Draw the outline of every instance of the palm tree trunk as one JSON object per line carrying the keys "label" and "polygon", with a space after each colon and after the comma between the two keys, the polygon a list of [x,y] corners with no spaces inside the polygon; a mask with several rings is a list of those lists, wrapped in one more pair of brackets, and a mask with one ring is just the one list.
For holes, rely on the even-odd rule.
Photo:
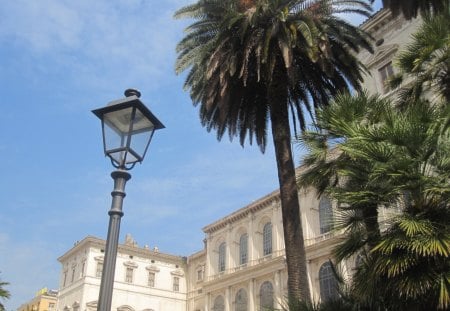
{"label": "palm tree trunk", "polygon": [[380,231],[378,220],[378,204],[369,204],[362,208],[362,214],[364,223],[366,228],[367,236],[367,244],[370,250],[374,248],[378,244],[380,236],[381,236]]}
{"label": "palm tree trunk", "polygon": [[283,96],[278,92],[274,92],[273,96],[270,96],[271,102],[270,114],[272,130],[272,134],[276,156],[279,182],[285,245],[288,276],[288,291],[289,299],[299,299],[309,303],[311,299],[307,273],[306,258],[301,219],[297,185],[291,147],[291,138],[289,122],[288,107],[286,102],[287,96]]}

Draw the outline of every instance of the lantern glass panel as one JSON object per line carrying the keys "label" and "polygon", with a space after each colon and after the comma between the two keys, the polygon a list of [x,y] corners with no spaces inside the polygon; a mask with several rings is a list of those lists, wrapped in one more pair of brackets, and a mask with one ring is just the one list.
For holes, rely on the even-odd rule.
{"label": "lantern glass panel", "polygon": [[133,110],[131,107],[122,110],[105,113],[103,117],[104,127],[103,125],[104,135],[105,152],[108,153],[115,150],[125,148],[127,144],[130,127],[132,111]]}
{"label": "lantern glass panel", "polygon": [[131,142],[129,147],[132,152],[140,156],[141,160],[145,155],[148,146],[152,137],[154,130],[154,124],[147,118],[142,114],[140,110],[136,110],[135,118],[133,123],[132,136]]}

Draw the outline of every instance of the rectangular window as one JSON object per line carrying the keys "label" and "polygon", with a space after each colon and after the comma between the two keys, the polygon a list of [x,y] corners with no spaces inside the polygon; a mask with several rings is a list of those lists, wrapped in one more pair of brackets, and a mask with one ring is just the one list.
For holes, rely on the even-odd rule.
{"label": "rectangular window", "polygon": [[391,89],[389,84],[388,82],[390,77],[393,76],[394,72],[393,71],[392,62],[389,62],[389,63],[385,65],[379,69],[380,79],[382,84],[383,90],[384,93],[388,93]]}
{"label": "rectangular window", "polygon": [[270,223],[266,223],[263,229],[263,254],[264,256],[272,254],[272,224],[269,222]]}
{"label": "rectangular window", "polygon": [[148,286],[151,287],[155,287],[155,273],[153,272],[149,272],[148,277]]}
{"label": "rectangular window", "polygon": [[49,303],[48,310],[50,311],[54,311],[55,309],[55,303]]}
{"label": "rectangular window", "polygon": [[97,262],[96,273],[96,277],[101,277],[102,275],[103,266],[103,262]]}
{"label": "rectangular window", "polygon": [[67,286],[66,285],[67,277],[67,271],[64,271],[63,282],[63,287]]}
{"label": "rectangular window", "polygon": [[75,268],[72,269],[71,279],[71,283],[73,283],[75,278]]}
{"label": "rectangular window", "polygon": [[180,281],[179,277],[174,277],[173,280],[173,291],[175,292],[179,292],[179,279]]}
{"label": "rectangular window", "polygon": [[203,280],[203,269],[199,269],[197,272],[197,281],[199,281]]}
{"label": "rectangular window", "polygon": [[85,267],[86,263],[87,262],[83,261],[80,273],[80,277],[84,277],[85,271]]}
{"label": "rectangular window", "polygon": [[243,234],[240,238],[240,243],[239,247],[240,255],[240,265],[246,264],[248,260],[248,236],[247,234]]}
{"label": "rectangular window", "polygon": [[221,272],[225,271],[226,261],[226,243],[224,242],[219,245],[219,253],[218,264],[218,268],[219,272]]}
{"label": "rectangular window", "polygon": [[126,270],[125,282],[130,283],[134,282],[133,281],[133,268],[127,267]]}

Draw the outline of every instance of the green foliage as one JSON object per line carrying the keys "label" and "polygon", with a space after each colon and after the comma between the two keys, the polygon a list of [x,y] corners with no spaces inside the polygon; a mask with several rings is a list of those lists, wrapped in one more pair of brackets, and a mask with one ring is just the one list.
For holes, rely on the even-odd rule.
{"label": "green foliage", "polygon": [[[190,92],[194,105],[200,105],[200,116],[202,123],[209,131],[215,129],[220,140],[227,131],[230,137],[238,136],[242,145],[248,136],[251,144],[253,137],[263,151],[267,142],[267,123],[270,118],[271,105],[289,105],[295,127],[299,121],[301,129],[305,128],[305,113],[312,114],[315,108],[328,103],[330,97],[339,91],[348,90],[348,83],[358,90],[362,80],[361,65],[352,52],[357,52],[361,49],[372,50],[367,36],[358,28],[337,17],[335,13],[354,12],[369,16],[371,8],[366,1],[317,0],[313,1],[299,0],[256,0],[252,1],[226,0],[200,0],[194,4],[184,7],[175,13],[176,18],[190,18],[197,20],[186,29],[186,35],[177,45],[176,73],[189,71],[184,85]],[[274,92],[281,92],[282,97],[274,96]]]}
{"label": "green foliage", "polygon": [[450,101],[450,12],[448,1],[442,2],[443,10],[438,14],[424,16],[424,20],[418,31],[412,35],[412,41],[399,55],[397,59],[396,64],[400,71],[390,82],[393,87],[400,87],[401,100],[400,104],[405,105],[409,102],[421,98],[430,98],[435,103],[441,101],[445,104]]}
{"label": "green foliage", "polygon": [[342,1],[337,0],[199,0],[194,4],[184,7],[175,13],[176,18],[190,18],[195,20],[186,30],[186,35],[177,45],[178,56],[175,67],[177,73],[188,71],[184,87],[189,90],[192,101],[199,109],[201,123],[209,131],[214,130],[219,140],[227,133],[231,139],[238,137],[242,146],[249,139],[250,145],[254,139],[263,153],[267,144],[267,132],[271,128],[277,161],[286,250],[289,295],[306,300],[310,300],[309,285],[303,276],[306,272],[306,261],[295,177],[295,169],[292,159],[290,117],[296,133],[298,125],[303,130],[306,126],[306,117],[313,115],[316,108],[327,105],[331,97],[341,91],[349,91],[351,87],[359,90],[362,79],[361,65],[354,55],[361,49],[371,50],[368,36],[361,30],[338,17],[337,13],[358,13],[368,16],[371,9],[367,0]]}
{"label": "green foliage", "polygon": [[[8,282],[4,282],[0,281],[0,299],[8,299],[10,298],[10,294],[9,291],[4,288],[6,286],[10,284]],[[4,311],[5,309],[3,304],[1,302],[0,304],[0,311]]]}
{"label": "green foliage", "polygon": [[[450,172],[447,167],[450,160],[450,133],[443,125],[447,117],[446,109],[441,106],[431,106],[426,101],[415,101],[399,112],[391,103],[362,93],[353,97],[348,95],[340,96],[328,107],[318,113],[318,129],[304,136],[302,143],[313,151],[305,157],[310,167],[300,179],[302,185],[321,185],[322,189],[340,203],[341,207],[336,218],[337,228],[345,230],[345,241],[335,249],[336,259],[341,260],[368,250],[366,266],[359,267],[355,275],[351,292],[362,304],[371,305],[378,300],[373,295],[382,297],[383,304],[394,310],[406,310],[425,307],[445,309],[450,306],[450,263],[448,259],[450,252]],[[401,211],[386,224],[387,230],[381,232],[378,226],[377,211],[380,206],[400,207]],[[337,141],[331,155],[327,142]],[[319,156],[317,145],[322,148]]]}

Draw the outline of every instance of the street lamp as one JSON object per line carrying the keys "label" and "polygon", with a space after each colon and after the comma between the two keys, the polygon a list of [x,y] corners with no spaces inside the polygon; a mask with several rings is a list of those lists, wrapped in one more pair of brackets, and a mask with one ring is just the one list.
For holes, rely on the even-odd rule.
{"label": "street lamp", "polygon": [[164,126],[139,99],[141,95],[139,91],[132,89],[125,90],[125,98],[110,102],[106,107],[96,109],[92,111],[97,117],[101,119],[102,126],[104,153],[110,158],[112,165],[117,169],[110,174],[114,181],[114,189],[111,194],[112,198],[111,210],[108,213],[110,217],[107,236],[103,269],[97,310],[104,311],[110,311],[111,309],[113,287],[121,218],[123,214],[122,210],[123,200],[125,196],[125,184],[131,177],[128,171],[132,169],[137,162],[142,162],[146,153],[154,131],[160,129],[164,128]]}

